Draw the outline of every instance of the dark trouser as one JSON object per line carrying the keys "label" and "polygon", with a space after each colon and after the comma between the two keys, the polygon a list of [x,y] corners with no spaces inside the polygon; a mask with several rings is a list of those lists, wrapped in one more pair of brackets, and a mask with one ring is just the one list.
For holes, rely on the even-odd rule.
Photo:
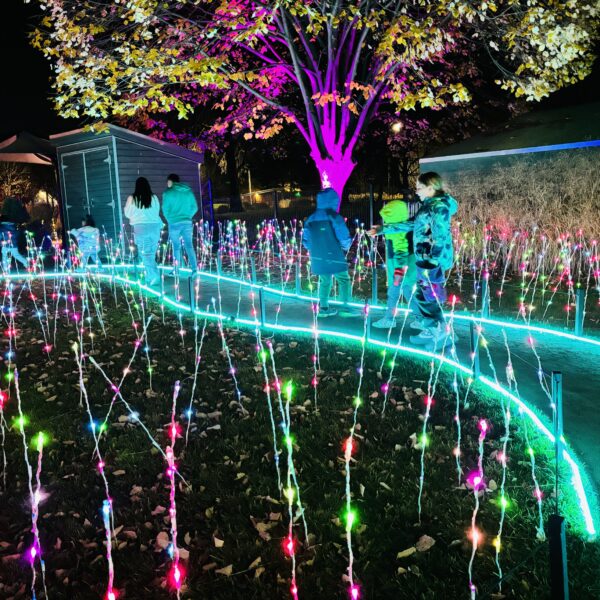
{"label": "dark trouser", "polygon": [[442,307],[447,297],[445,286],[445,275],[444,270],[439,267],[431,269],[424,269],[417,266],[417,288],[413,298],[412,307],[418,314],[427,328],[445,322],[442,310]]}
{"label": "dark trouser", "polygon": [[319,300],[321,308],[326,309],[329,307],[329,297],[331,292],[333,281],[333,277],[335,277],[338,283],[339,289],[339,300],[344,303],[348,303],[350,301],[351,291],[351,281],[347,271],[342,271],[333,275],[327,274],[319,275]]}

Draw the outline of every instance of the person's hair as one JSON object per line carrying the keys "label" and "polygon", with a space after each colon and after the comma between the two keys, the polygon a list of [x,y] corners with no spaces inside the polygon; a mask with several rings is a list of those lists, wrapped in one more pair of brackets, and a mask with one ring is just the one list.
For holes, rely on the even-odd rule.
{"label": "person's hair", "polygon": [[438,173],[434,172],[428,172],[420,174],[417,181],[424,186],[428,187],[430,186],[434,191],[436,196],[442,195],[445,193],[444,188],[444,183],[442,177]]}
{"label": "person's hair", "polygon": [[180,182],[180,176],[174,173],[172,173],[168,175],[167,180],[167,181],[176,182]]}
{"label": "person's hair", "polygon": [[140,177],[136,180],[135,189],[133,194],[133,198],[136,206],[147,209],[151,206],[153,194],[151,188],[149,181],[144,177]]}
{"label": "person's hair", "polygon": [[95,221],[91,215],[89,214],[87,214],[85,218],[83,220],[85,224],[85,226],[92,227],[96,227]]}

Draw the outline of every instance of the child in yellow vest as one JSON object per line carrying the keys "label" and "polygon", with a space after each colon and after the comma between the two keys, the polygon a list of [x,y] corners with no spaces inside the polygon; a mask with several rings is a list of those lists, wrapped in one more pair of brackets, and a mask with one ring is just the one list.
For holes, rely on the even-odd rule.
{"label": "child in yellow vest", "polygon": [[412,205],[406,201],[397,199],[387,203],[380,212],[383,222],[383,227],[376,227],[368,233],[385,234],[386,248],[387,292],[387,308],[384,317],[372,324],[374,328],[389,329],[395,325],[395,317],[401,293],[407,301],[412,295],[415,282],[415,261],[410,242],[411,231],[402,231],[394,232],[393,225],[408,222],[415,211],[410,209]]}

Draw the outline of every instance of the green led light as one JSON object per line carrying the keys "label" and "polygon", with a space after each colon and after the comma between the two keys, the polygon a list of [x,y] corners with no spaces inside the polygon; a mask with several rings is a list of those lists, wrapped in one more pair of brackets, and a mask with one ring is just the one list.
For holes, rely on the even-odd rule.
{"label": "green led light", "polygon": [[293,392],[293,385],[292,381],[288,381],[286,385],[285,386],[285,392],[287,399],[288,402],[290,402],[292,398]]}
{"label": "green led light", "polygon": [[358,521],[358,514],[356,510],[351,508],[351,509],[347,510],[344,516],[346,531],[350,531],[353,527]]}

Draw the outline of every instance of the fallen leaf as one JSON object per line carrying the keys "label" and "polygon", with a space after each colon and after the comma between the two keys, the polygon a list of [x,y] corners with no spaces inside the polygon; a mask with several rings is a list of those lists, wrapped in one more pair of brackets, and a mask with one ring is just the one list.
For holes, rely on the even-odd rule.
{"label": "fallen leaf", "polygon": [[215,570],[215,573],[229,577],[232,573],[233,569],[233,565],[231,564],[223,568]]}
{"label": "fallen leaf", "polygon": [[261,558],[260,556],[252,562],[249,566],[248,569],[255,569],[261,562]]}
{"label": "fallen leaf", "polygon": [[397,555],[397,559],[409,557],[417,551],[415,547],[414,546],[398,553]]}
{"label": "fallen leaf", "polygon": [[163,549],[166,549],[170,543],[169,536],[166,532],[161,532],[157,535],[156,540],[156,544],[159,548]]}
{"label": "fallen leaf", "polygon": [[436,542],[431,536],[424,535],[416,542],[416,547],[417,551],[422,552],[428,551]]}
{"label": "fallen leaf", "polygon": [[117,470],[117,471],[112,472],[113,476],[119,477],[117,476],[122,476],[126,474],[126,471],[124,470]]}
{"label": "fallen leaf", "polygon": [[220,548],[224,546],[224,541],[214,536],[213,537],[213,541],[216,548]]}

